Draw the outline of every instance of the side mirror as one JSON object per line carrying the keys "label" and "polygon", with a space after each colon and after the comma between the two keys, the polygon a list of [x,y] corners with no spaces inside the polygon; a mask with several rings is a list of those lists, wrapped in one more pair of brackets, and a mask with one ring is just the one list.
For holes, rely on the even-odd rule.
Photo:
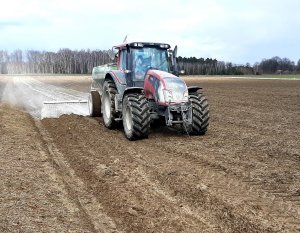
{"label": "side mirror", "polygon": [[173,57],[176,58],[177,56],[177,45],[176,45],[173,51]]}
{"label": "side mirror", "polygon": [[116,58],[118,57],[118,49],[117,51],[114,47],[110,50],[108,50],[108,53],[107,51],[109,57],[112,61]]}

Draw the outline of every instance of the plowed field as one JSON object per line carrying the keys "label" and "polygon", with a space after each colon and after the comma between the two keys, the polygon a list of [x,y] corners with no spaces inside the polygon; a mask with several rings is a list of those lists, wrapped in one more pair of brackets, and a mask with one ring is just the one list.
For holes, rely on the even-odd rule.
{"label": "plowed field", "polygon": [[[66,115],[57,118],[38,120],[19,108],[0,102],[0,232],[198,232],[300,232],[300,81],[284,80],[261,80],[203,77],[201,78],[186,78],[188,85],[201,85],[209,101],[211,119],[208,133],[204,136],[189,136],[168,128],[152,129],[149,139],[132,142],[125,138],[122,129],[110,130],[105,128],[101,118],[91,118],[86,116]],[[55,78],[35,77],[44,82],[83,92],[88,92],[90,80],[84,77],[65,78],[59,77]],[[0,77],[0,97],[6,84],[10,81],[11,77]]]}

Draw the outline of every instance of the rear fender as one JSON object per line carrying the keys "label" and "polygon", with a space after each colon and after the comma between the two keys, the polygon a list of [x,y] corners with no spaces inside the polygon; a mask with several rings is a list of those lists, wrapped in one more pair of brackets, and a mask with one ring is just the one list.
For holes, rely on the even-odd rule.
{"label": "rear fender", "polygon": [[[109,80],[113,81],[116,87],[119,94],[121,94],[125,91],[126,87],[126,81],[124,73],[119,71],[114,71],[106,74],[105,77],[104,81],[108,80]],[[102,86],[101,91],[102,92],[104,82],[103,82]]]}
{"label": "rear fender", "polygon": [[113,70],[115,71],[110,71],[106,76],[109,74],[112,78],[116,84],[116,85],[120,84],[121,85],[126,85],[126,80],[125,73],[123,71],[117,70]]}
{"label": "rear fender", "polygon": [[[126,82],[125,75],[123,72],[119,71],[111,71],[105,75],[105,77],[104,81],[109,80],[113,81],[116,87],[117,91],[117,92],[115,95],[115,108],[116,112],[120,112],[122,109],[122,103],[124,92],[126,88]],[[103,86],[104,82],[103,82],[100,94],[101,96],[103,91]]]}

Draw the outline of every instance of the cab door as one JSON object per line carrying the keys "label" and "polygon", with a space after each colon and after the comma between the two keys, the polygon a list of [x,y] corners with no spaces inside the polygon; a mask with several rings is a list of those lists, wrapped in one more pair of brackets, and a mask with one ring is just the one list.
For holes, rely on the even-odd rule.
{"label": "cab door", "polygon": [[119,51],[118,68],[124,74],[126,81],[128,87],[132,87],[133,85],[132,77],[132,73],[130,67],[130,61],[129,63],[130,54],[126,48],[123,49]]}

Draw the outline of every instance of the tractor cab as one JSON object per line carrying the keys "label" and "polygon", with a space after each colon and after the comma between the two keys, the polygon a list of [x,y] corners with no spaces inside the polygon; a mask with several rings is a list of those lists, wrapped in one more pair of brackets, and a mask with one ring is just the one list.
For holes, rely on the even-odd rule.
{"label": "tractor cab", "polygon": [[114,48],[119,50],[118,53],[118,70],[121,70],[125,73],[128,86],[135,87],[143,87],[147,71],[152,70],[158,70],[163,71],[174,74],[178,74],[176,60],[176,52],[170,50],[170,45],[166,44],[158,43],[133,42],[131,43],[127,43],[116,46]]}

